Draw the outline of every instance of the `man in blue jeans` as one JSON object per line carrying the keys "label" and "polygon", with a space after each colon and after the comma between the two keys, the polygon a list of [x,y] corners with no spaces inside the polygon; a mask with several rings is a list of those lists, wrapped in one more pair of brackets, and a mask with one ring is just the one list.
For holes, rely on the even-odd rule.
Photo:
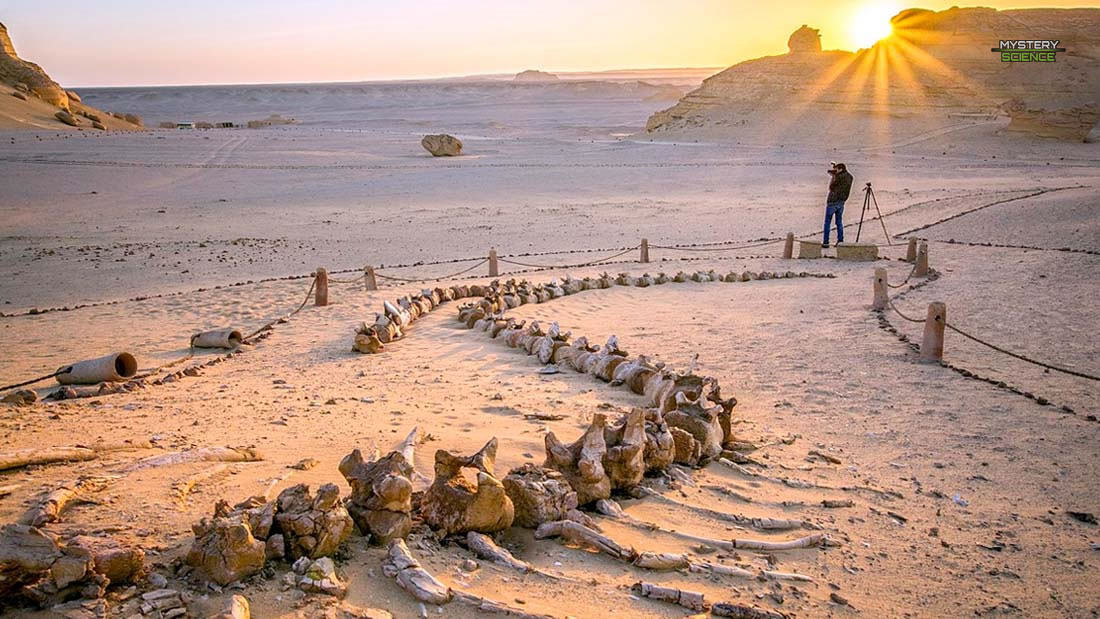
{"label": "man in blue jeans", "polygon": [[853,180],[852,175],[847,172],[845,164],[832,162],[832,166],[828,171],[831,177],[827,199],[822,248],[829,248],[829,243],[831,223],[835,215],[837,231],[837,244],[843,243],[844,239],[842,218],[844,205],[849,196]]}

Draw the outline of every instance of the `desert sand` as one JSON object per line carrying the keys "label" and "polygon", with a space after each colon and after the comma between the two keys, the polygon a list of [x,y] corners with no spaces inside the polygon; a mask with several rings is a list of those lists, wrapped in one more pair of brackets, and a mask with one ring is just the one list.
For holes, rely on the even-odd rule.
{"label": "desert sand", "polygon": [[[1094,381],[1043,370],[948,332],[944,361],[988,381],[922,362],[900,336],[919,343],[923,326],[871,310],[873,268],[884,267],[895,286],[907,278],[906,237],[928,239],[935,277],[892,290],[898,311],[922,318],[929,302],[945,301],[950,323],[1018,353],[1091,375],[1100,374],[1095,278],[1100,262],[1100,146],[1003,133],[1008,117],[928,132],[899,120],[892,130],[843,147],[815,141],[773,143],[766,137],[645,134],[645,119],[669,105],[633,80],[558,82],[92,90],[81,95],[92,106],[138,112],[152,125],[161,120],[246,120],[281,113],[302,123],[262,129],[119,132],[16,130],[0,133],[0,274],[0,385],[40,375],[74,361],[125,349],[146,370],[186,358],[192,333],[226,325],[248,332],[299,307],[319,266],[333,273],[328,306],[306,305],[262,340],[233,353],[197,350],[195,359],[154,373],[147,386],[129,393],[0,408],[0,450],[127,442],[136,449],[107,452],[97,459],[0,472],[0,522],[15,522],[54,488],[85,476],[120,477],[46,527],[51,533],[119,536],[143,547],[152,570],[201,606],[244,594],[255,617],[320,617],[342,605],[387,610],[396,617],[482,615],[457,603],[423,608],[380,567],[386,551],[356,534],[336,558],[348,589],[344,601],[283,585],[288,563],[224,589],[180,568],[195,525],[221,498],[233,503],[300,484],[348,486],[336,467],[353,449],[391,451],[416,426],[426,439],[415,447],[416,470],[431,479],[435,450],[471,455],[494,436],[499,442],[497,476],[526,463],[543,464],[545,432],[571,443],[598,412],[616,418],[645,403],[641,397],[569,370],[547,375],[537,360],[457,321],[459,301],[439,306],[376,356],[351,352],[356,328],[391,300],[427,287],[489,283],[486,264],[454,278],[432,280],[474,266],[493,248],[504,258],[501,277],[543,282],[611,273],[804,272],[825,276],[741,282],[690,282],[593,290],[511,310],[506,315],[559,326],[598,345],[614,334],[624,350],[720,380],[724,396],[736,396],[733,432],[745,444],[743,471],[713,461],[677,482],[655,477],[643,483],[686,505],[748,516],[805,520],[813,530],[759,531],[652,498],[615,497],[630,516],[668,530],[709,538],[784,540],[821,531],[826,546],[784,551],[719,550],[591,513],[610,538],[641,551],[688,553],[702,562],[806,575],[809,582],[650,571],[514,527],[495,537],[518,557],[555,577],[521,573],[480,560],[454,540],[437,541],[422,523],[410,535],[411,552],[444,584],[531,612],[561,617],[679,617],[694,611],[637,596],[630,588],[638,580],[700,592],[709,603],[729,601],[802,617],[1093,617],[1100,612],[1100,528],[1068,513],[1100,513],[1095,464],[1100,453],[1100,389]],[[858,185],[872,181],[891,238],[869,214],[860,240],[880,245],[881,261],[784,260],[781,243],[730,250],[787,235],[818,239],[829,160],[846,161]],[[263,460],[225,464],[199,462],[129,471],[138,459],[217,445],[257,449]],[[450,132],[464,142],[464,156],[436,160],[418,145],[424,133]],[[634,249],[606,264],[563,269],[522,267],[586,263],[637,246],[643,237],[652,245],[647,265]],[[381,290],[365,291],[359,270],[368,265],[412,283],[381,280]],[[855,237],[863,194],[854,191],[845,213],[848,241]],[[166,383],[164,375],[220,356],[225,360]],[[4,611],[14,617],[58,616],[25,606]],[[46,381],[34,387],[41,398],[58,388]],[[107,593],[113,606],[128,589],[122,586]]]}

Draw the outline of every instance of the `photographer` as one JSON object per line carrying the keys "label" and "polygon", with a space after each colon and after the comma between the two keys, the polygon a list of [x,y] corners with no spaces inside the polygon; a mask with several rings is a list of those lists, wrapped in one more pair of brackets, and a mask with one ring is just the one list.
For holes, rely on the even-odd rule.
{"label": "photographer", "polygon": [[835,215],[837,231],[837,244],[843,243],[844,239],[842,218],[844,205],[849,196],[853,180],[852,174],[848,173],[844,163],[831,162],[832,167],[827,171],[831,177],[827,199],[824,227],[824,233],[822,247],[829,248],[830,229],[832,220]]}

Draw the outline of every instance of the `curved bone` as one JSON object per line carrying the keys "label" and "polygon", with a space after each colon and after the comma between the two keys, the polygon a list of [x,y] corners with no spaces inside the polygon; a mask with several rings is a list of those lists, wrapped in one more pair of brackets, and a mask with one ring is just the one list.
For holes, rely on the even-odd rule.
{"label": "curved bone", "polygon": [[256,450],[251,448],[205,447],[151,457],[140,460],[124,469],[128,472],[150,468],[168,466],[200,461],[217,462],[249,462],[260,461],[265,458]]}
{"label": "curved bone", "polygon": [[118,478],[113,477],[86,477],[60,487],[50,492],[21,518],[21,523],[37,527],[60,520],[61,512],[71,503],[83,501],[88,494],[99,492],[105,489]]}
{"label": "curved bone", "polygon": [[451,590],[423,568],[412,555],[403,539],[398,538],[391,541],[388,546],[387,557],[383,565],[385,571],[395,577],[399,586],[417,599],[424,603],[440,605],[448,603],[452,600],[453,594]]}
{"label": "curved bone", "polygon": [[632,548],[623,547],[610,538],[574,521],[565,520],[546,523],[539,526],[534,535],[536,539],[543,539],[551,537],[560,537],[571,543],[584,544],[597,549],[617,559],[630,562],[638,555]]}

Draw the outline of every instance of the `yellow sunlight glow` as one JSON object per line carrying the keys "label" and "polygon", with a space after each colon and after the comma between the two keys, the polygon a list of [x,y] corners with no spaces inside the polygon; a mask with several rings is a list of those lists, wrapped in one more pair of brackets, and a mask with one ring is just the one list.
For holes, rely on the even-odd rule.
{"label": "yellow sunlight glow", "polygon": [[854,14],[849,24],[848,35],[851,42],[858,48],[868,48],[878,41],[892,34],[892,27],[889,20],[898,12],[897,5],[890,2],[873,2],[867,4]]}

